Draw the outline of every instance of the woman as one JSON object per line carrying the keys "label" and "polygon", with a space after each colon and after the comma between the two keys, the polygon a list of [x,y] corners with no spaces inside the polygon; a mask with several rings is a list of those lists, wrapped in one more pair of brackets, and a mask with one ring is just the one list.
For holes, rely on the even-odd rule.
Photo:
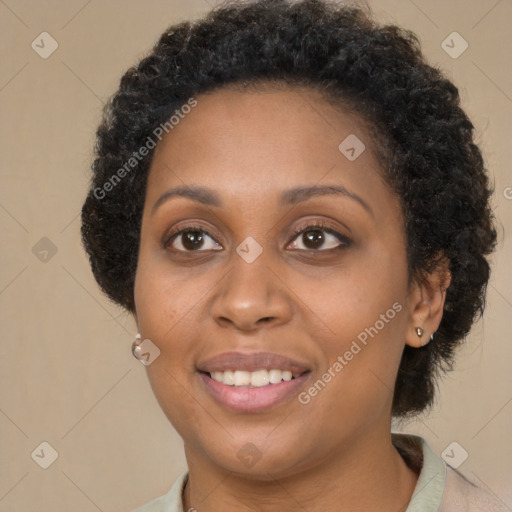
{"label": "woman", "polygon": [[141,511],[297,510],[318,511],[505,511],[496,500],[444,463],[421,437],[390,433],[391,418],[411,417],[433,404],[436,374],[449,368],[456,349],[483,308],[490,267],[485,258],[496,245],[488,180],[480,152],[473,142],[473,126],[460,107],[457,88],[423,59],[415,35],[393,26],[378,26],[364,10],[313,0],[299,2],[265,1],[224,5],[194,24],[185,22],[168,29],[148,56],[125,74],[99,128],[93,181],[82,212],[82,235],[94,275],[107,296],[133,314],[139,330],[132,353],[145,364],[152,388],[162,409],[184,441],[188,469],[165,495],[136,510]]}

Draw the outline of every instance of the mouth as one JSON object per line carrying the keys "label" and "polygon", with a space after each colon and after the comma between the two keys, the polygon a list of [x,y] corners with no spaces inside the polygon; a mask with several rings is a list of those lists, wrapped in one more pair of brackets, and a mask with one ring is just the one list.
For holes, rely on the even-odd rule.
{"label": "mouth", "polygon": [[199,364],[197,373],[210,396],[222,407],[238,413],[261,412],[271,409],[296,396],[311,374],[311,370],[305,364],[280,355],[265,353],[247,354],[231,352],[219,355]]}
{"label": "mouth", "polygon": [[[211,397],[222,407],[234,412],[241,413],[252,413],[263,412],[283,404],[286,401],[296,397],[310,375],[311,371],[307,371],[297,376],[293,376],[288,380],[281,379],[277,384],[269,382],[263,385],[255,386],[251,384],[226,384],[211,377],[209,373],[205,372],[197,372]],[[244,379],[238,382],[247,382],[247,376],[248,372],[227,371],[223,374],[232,373],[233,375],[242,374],[239,378]],[[261,373],[266,370],[251,372],[252,375]],[[274,375],[276,381],[277,379],[277,372],[281,371],[277,369]],[[273,374],[272,370],[268,373]],[[256,377],[257,380],[262,377]]]}
{"label": "mouth", "polygon": [[290,370],[272,369],[260,369],[252,372],[240,370],[234,370],[203,372],[214,380],[228,386],[234,386],[238,388],[259,388],[290,381],[298,378],[306,372],[293,374]]}

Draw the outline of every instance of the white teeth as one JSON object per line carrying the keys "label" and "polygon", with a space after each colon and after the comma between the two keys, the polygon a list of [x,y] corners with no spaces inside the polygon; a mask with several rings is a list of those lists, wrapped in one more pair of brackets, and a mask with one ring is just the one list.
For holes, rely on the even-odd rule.
{"label": "white teeth", "polygon": [[292,371],[275,369],[268,370],[263,369],[252,372],[236,370],[234,371],[215,371],[210,373],[211,378],[226,385],[235,386],[265,387],[270,384],[277,384],[283,381],[289,381],[299,376],[301,374],[292,375]]}
{"label": "white teeth", "polygon": [[234,385],[237,386],[245,386],[250,384],[251,380],[251,373],[246,371],[234,371]]}
{"label": "white teeth", "polygon": [[223,372],[214,372],[219,374],[221,379],[217,379],[221,382],[222,382],[227,385],[234,385],[235,383],[234,376],[234,372],[232,371],[227,371]]}
{"label": "white teeth", "polygon": [[216,371],[211,373],[211,378],[217,381],[222,382],[223,380],[223,374],[225,373],[218,371]]}
{"label": "white teeth", "polygon": [[269,379],[272,384],[275,384],[281,382],[282,378],[282,374],[281,370],[274,369],[269,371]]}
{"label": "white teeth", "polygon": [[269,380],[268,371],[266,370],[260,370],[251,373],[251,386],[256,387],[261,387],[265,386],[269,384]]}
{"label": "white teeth", "polygon": [[288,381],[292,379],[292,372],[290,371],[283,371],[282,374],[282,378],[284,381]]}

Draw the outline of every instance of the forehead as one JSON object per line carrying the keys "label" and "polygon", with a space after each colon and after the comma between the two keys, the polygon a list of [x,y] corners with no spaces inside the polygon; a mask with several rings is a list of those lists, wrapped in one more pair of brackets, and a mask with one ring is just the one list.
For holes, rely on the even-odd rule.
{"label": "forehead", "polygon": [[374,144],[367,126],[361,118],[327,102],[320,92],[306,87],[266,87],[262,89],[227,88],[196,96],[197,104],[156,146],[148,181],[148,199],[154,199],[156,195],[170,186],[200,184],[237,198],[253,193],[261,197],[275,195],[279,189],[289,188],[290,184],[306,185],[328,182],[358,189],[374,197],[382,192],[381,165],[373,151]]}

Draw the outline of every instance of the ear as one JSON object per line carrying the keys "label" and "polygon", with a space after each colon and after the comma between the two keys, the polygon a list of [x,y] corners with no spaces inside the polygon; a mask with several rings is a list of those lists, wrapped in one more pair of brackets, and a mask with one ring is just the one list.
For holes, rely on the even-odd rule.
{"label": "ear", "polygon": [[[415,279],[411,286],[410,296],[409,294],[410,318],[406,336],[406,344],[412,347],[418,348],[427,344],[431,336],[438,328],[441,322],[446,295],[446,291],[450,285],[451,279],[451,275],[449,269],[449,262],[445,257],[441,257],[433,271],[422,278]],[[422,331],[418,334],[418,328]]]}

